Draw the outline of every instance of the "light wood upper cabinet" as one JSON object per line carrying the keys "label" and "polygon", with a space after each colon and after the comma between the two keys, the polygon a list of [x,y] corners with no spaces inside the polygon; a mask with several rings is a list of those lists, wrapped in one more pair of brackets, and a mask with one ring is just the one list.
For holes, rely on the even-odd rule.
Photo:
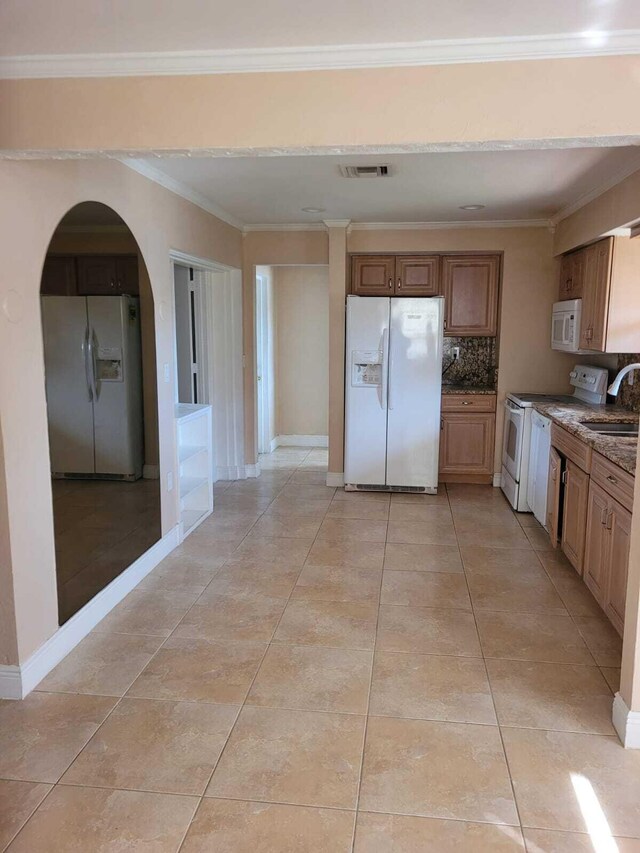
{"label": "light wood upper cabinet", "polygon": [[581,298],[583,295],[584,273],[585,261],[583,249],[563,256],[561,264],[559,291],[558,297],[559,301]]}
{"label": "light wood upper cabinet", "polygon": [[549,469],[547,499],[547,527],[551,542],[553,548],[557,548],[559,536],[560,502],[562,463],[561,456],[553,446],[550,448],[549,463]]}
{"label": "light wood upper cabinet", "polygon": [[640,240],[623,237],[609,237],[563,256],[561,263],[559,299],[582,298],[582,309],[580,335],[580,348],[599,352],[622,353],[634,353],[640,351]]}
{"label": "light wood upper cabinet", "polygon": [[351,277],[351,292],[356,295],[390,296],[394,294],[395,284],[395,256],[371,255],[357,255],[352,257]]}
{"label": "light wood upper cabinet", "polygon": [[419,256],[397,256],[395,264],[395,295],[416,296],[434,296],[439,294],[439,256]]}
{"label": "light wood upper cabinet", "polygon": [[561,548],[578,573],[582,575],[585,539],[585,526],[587,518],[587,509],[589,486],[589,475],[568,459],[564,476],[565,487],[564,492],[562,533]]}
{"label": "light wood upper cabinet", "polygon": [[495,426],[495,414],[484,412],[450,412],[442,411],[439,471],[441,482],[465,482],[488,483],[492,481],[493,473],[494,440]]}
{"label": "light wood upper cabinet", "polygon": [[445,299],[445,334],[453,336],[495,336],[497,332],[498,300],[500,269],[500,255],[460,255],[444,256],[442,262],[442,289]]}
{"label": "light wood upper cabinet", "polygon": [[409,255],[395,256],[373,255],[353,255],[352,259],[351,274],[351,292],[356,295],[397,296],[434,296],[439,294],[440,288],[439,271],[440,259],[439,255]]}

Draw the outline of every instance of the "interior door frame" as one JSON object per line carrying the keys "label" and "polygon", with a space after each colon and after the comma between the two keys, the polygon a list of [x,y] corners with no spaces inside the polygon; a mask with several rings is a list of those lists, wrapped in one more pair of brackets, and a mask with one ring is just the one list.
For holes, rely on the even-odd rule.
{"label": "interior door frame", "polygon": [[273,449],[270,428],[271,414],[271,403],[274,379],[270,355],[274,345],[272,324],[270,320],[269,307],[269,284],[266,274],[256,271],[255,279],[256,295],[256,375],[257,423],[258,453],[270,453]]}

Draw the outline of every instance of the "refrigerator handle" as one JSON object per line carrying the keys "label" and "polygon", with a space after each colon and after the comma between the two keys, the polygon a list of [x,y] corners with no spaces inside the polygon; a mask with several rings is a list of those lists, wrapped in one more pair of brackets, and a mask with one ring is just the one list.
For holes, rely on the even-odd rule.
{"label": "refrigerator handle", "polygon": [[388,331],[388,360],[387,383],[387,403],[389,411],[393,409],[392,394],[392,388],[390,378],[392,374],[393,370],[392,345],[391,344],[391,330]]}
{"label": "refrigerator handle", "polygon": [[82,345],[82,351],[84,362],[88,396],[89,402],[93,401],[92,375],[89,369],[89,351],[90,347],[89,336],[89,329],[87,325],[83,338]]}
{"label": "refrigerator handle", "polygon": [[381,395],[381,407],[383,410],[387,410],[388,398],[388,364],[389,342],[389,329],[384,327],[382,335],[382,372]]}
{"label": "refrigerator handle", "polygon": [[90,371],[91,385],[94,400],[97,401],[99,396],[98,387],[96,376],[95,349],[97,342],[95,332],[92,327],[88,334],[88,350]]}

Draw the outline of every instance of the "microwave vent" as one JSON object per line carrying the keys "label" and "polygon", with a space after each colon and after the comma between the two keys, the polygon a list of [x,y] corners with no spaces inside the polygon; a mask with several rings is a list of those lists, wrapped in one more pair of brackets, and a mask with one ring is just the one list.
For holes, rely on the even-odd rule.
{"label": "microwave vent", "polygon": [[381,178],[390,176],[391,170],[388,165],[363,165],[347,166],[343,165],[339,167],[342,176],[348,178]]}

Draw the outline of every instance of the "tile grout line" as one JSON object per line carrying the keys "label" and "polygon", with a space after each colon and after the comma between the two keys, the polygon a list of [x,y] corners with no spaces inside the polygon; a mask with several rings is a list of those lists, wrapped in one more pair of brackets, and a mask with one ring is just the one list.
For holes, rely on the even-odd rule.
{"label": "tile grout line", "polygon": [[[304,566],[304,562],[299,571],[295,582],[292,587],[283,607],[279,618],[273,630],[262,657],[241,704],[239,705],[238,712],[228,733],[219,755],[215,762],[210,774],[205,784],[201,795],[181,841],[175,853],[180,853],[183,847],[189,832],[200,810],[205,799],[216,799],[206,797],[206,793],[210,785],[216,770],[230,741],[239,719],[244,708],[247,707],[247,701],[248,697],[261,669],[265,659],[272,645],[273,638],[277,631],[293,592]],[[290,481],[296,470],[294,470],[274,500],[283,491],[285,487]],[[312,542],[307,555],[313,546]],[[264,514],[262,512],[260,519]]]}
{"label": "tile grout line", "polygon": [[[464,575],[471,606],[471,610],[482,656],[484,670],[490,695],[496,721],[496,725],[508,776],[510,789],[512,793],[513,802],[517,818],[521,836],[524,844],[524,838],[522,830],[522,818],[516,795],[515,787],[507,754],[492,686],[478,624],[465,564],[461,550],[461,557]],[[456,538],[459,544],[454,513],[452,512],[453,523],[456,534]]]}

